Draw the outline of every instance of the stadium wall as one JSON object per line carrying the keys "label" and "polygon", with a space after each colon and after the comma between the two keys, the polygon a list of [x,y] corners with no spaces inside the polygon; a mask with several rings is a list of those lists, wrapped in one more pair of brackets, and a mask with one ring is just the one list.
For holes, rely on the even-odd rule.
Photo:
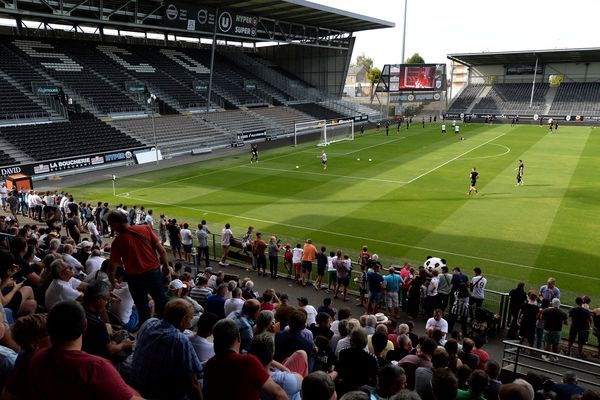
{"label": "stadium wall", "polygon": [[[550,75],[563,74],[566,82],[595,82],[600,81],[600,62],[593,62],[591,63],[552,63],[543,65],[543,74],[538,74],[536,78],[536,83],[548,83]],[[506,75],[505,65],[485,65],[483,66],[475,66],[471,67],[470,84],[484,84],[487,78],[492,76],[496,77],[495,83],[531,83],[533,80],[533,74],[512,75]]]}
{"label": "stadium wall", "polygon": [[274,46],[260,47],[258,51],[260,55],[312,85],[328,96],[333,97],[342,97],[344,86],[348,70],[355,40],[352,36],[348,50],[320,48],[311,46],[295,45],[289,45],[283,44]]}

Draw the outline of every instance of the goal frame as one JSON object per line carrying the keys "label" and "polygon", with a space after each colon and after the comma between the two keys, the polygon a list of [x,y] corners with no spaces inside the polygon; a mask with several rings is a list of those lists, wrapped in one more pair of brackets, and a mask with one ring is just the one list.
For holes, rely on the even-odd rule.
{"label": "goal frame", "polygon": [[[318,146],[324,146],[341,141],[348,140],[354,140],[355,136],[354,126],[355,127],[354,119],[350,118],[351,119],[329,120],[316,120],[298,123],[294,123],[294,146],[296,146],[298,142],[297,137],[303,135],[299,132],[306,131],[307,134],[313,132],[320,131],[321,135]],[[343,125],[349,125],[350,129],[350,135],[342,138],[328,139],[328,132],[337,127],[345,126]]]}

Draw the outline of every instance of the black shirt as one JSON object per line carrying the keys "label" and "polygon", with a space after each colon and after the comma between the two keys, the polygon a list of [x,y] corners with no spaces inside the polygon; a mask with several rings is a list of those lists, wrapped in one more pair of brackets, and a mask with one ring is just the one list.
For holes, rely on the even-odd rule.
{"label": "black shirt", "polygon": [[169,234],[169,238],[170,242],[176,242],[180,241],[180,228],[175,224],[169,224],[168,223],[167,228]]}
{"label": "black shirt", "polygon": [[80,238],[80,234],[77,229],[77,225],[75,221],[73,220],[67,220],[65,223],[66,228],[69,235],[76,243],[79,243]]}
{"label": "black shirt", "polygon": [[110,337],[105,324],[99,316],[86,310],[87,326],[83,336],[83,341],[82,350],[88,353],[109,359],[110,355],[106,347],[110,342]]}
{"label": "black shirt", "polygon": [[340,379],[344,381],[344,386],[348,388],[348,391],[355,390],[364,385],[375,386],[378,370],[378,363],[376,357],[372,354],[366,352],[362,349],[349,348],[341,351],[339,355],[339,361],[336,367],[338,371]]}
{"label": "black shirt", "polygon": [[590,326],[590,322],[591,312],[581,307],[574,307],[569,312],[569,316],[572,322],[571,328],[579,331],[583,331],[588,330]]}
{"label": "black shirt", "polygon": [[470,174],[470,178],[471,182],[475,183],[478,178],[478,172],[474,171],[473,170]]}
{"label": "black shirt", "polygon": [[544,310],[542,315],[544,322],[544,330],[549,331],[561,331],[562,329],[563,321],[567,320],[567,316],[564,312],[557,308],[551,307]]}
{"label": "black shirt", "polygon": [[313,337],[322,336],[323,336],[330,340],[332,338],[333,334],[333,333],[330,328],[322,328],[313,324],[309,329],[312,333]]}

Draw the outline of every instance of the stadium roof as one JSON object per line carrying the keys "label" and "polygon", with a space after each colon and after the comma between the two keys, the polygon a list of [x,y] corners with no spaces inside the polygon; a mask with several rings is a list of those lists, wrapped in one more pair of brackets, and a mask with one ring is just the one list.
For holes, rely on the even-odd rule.
{"label": "stadium roof", "polygon": [[487,65],[500,65],[526,63],[535,63],[537,57],[540,63],[557,63],[561,62],[572,63],[600,61],[600,48],[581,48],[579,49],[564,49],[517,51],[502,52],[449,54],[447,58],[451,60],[468,66]]}
{"label": "stadium roof", "polygon": [[287,22],[315,26],[348,32],[353,32],[385,28],[395,27],[395,23],[346,11],[304,0],[197,0],[193,3],[216,8],[224,8],[261,17],[283,20]]}

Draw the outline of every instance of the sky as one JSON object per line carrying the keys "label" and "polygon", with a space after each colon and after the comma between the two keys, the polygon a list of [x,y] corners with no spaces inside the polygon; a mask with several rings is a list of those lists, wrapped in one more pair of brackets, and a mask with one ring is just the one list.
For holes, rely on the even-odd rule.
{"label": "sky", "polygon": [[[501,1],[481,0],[408,0],[406,47],[406,58],[417,52],[429,63],[447,63],[446,55],[453,53],[510,51],[568,48],[600,47],[600,38],[597,33],[597,26],[600,13],[600,0],[505,0]],[[311,0],[317,3],[393,22],[397,25],[392,29],[384,29],[357,33],[352,62],[362,53],[374,59],[374,66],[381,67],[385,64],[401,63],[404,0]]]}

